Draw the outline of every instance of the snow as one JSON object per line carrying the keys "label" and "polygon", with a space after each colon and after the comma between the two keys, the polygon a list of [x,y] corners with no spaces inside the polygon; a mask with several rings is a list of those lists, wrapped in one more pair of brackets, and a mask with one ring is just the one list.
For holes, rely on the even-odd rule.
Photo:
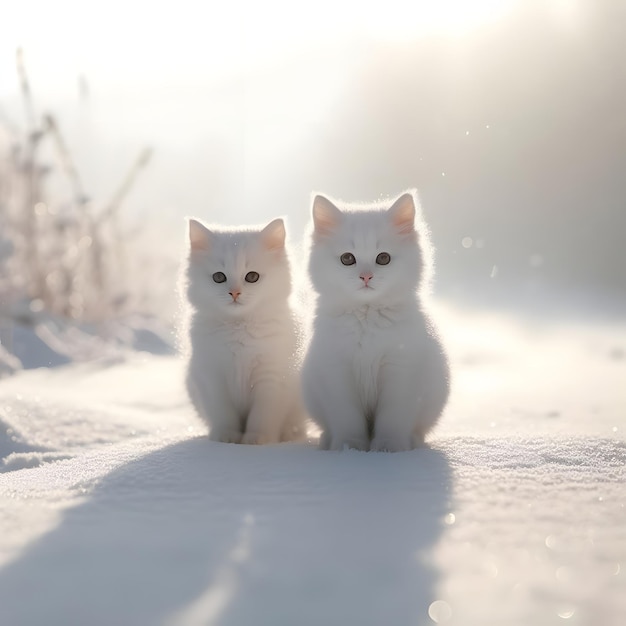
{"label": "snow", "polygon": [[566,624],[616,626],[626,620],[626,328],[620,325],[546,324],[441,309],[439,318],[454,365],[453,394],[445,415],[425,448],[406,453],[321,452],[311,444],[250,447],[209,442],[185,395],[182,380],[183,364],[179,357],[130,352],[96,362],[73,362],[51,369],[27,369],[0,381],[0,622],[9,626],[88,624],[191,626],[203,624],[334,625],[533,625]]}

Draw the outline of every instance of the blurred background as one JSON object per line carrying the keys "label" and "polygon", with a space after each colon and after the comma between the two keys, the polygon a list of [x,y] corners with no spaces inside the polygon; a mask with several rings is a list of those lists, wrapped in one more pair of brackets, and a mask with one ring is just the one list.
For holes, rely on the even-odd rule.
{"label": "blurred background", "polygon": [[620,0],[388,0],[384,2],[189,1],[152,3],[112,0],[107,3],[23,1],[6,5],[0,27],[0,290],[3,318],[52,310],[58,316],[91,323],[135,313],[169,319],[175,310],[174,283],[185,236],[184,215],[221,223],[262,223],[278,215],[287,215],[292,241],[300,242],[308,220],[311,191],[321,191],[347,201],[375,200],[416,186],[437,250],[436,296],[458,306],[495,309],[561,318],[613,318],[626,316],[626,4]]}

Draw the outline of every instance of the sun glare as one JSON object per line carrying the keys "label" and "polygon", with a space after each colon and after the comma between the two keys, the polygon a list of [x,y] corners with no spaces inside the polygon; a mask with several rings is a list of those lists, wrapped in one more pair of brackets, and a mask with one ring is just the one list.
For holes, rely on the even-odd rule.
{"label": "sun glare", "polygon": [[[40,19],[33,21],[28,6],[13,4],[9,21],[0,22],[0,70],[11,64],[16,46],[24,47],[32,66],[40,66],[41,74],[56,81],[58,72],[90,71],[115,78],[125,73],[135,60],[140,63],[145,76],[162,76],[166,71],[212,74],[232,71],[242,67],[271,63],[298,50],[322,50],[334,41],[347,42],[365,37],[389,42],[410,40],[429,35],[455,36],[471,32],[474,28],[504,16],[520,0],[388,0],[384,3],[365,3],[354,0],[319,0],[313,7],[284,0],[269,0],[261,6],[254,0],[243,0],[231,3],[181,1],[173,8],[156,10],[146,1],[111,0],[108,9],[97,16],[98,29],[90,28],[96,19],[78,0],[60,0],[52,5],[40,0],[35,2]],[[85,24],[84,30],[74,28],[77,23]]]}
{"label": "sun glare", "polygon": [[509,12],[518,0],[392,0],[385,4],[384,9],[378,9],[367,16],[369,32],[375,37],[390,40],[410,40],[420,36],[437,35],[447,35],[454,36],[468,33],[480,25],[498,20]]}

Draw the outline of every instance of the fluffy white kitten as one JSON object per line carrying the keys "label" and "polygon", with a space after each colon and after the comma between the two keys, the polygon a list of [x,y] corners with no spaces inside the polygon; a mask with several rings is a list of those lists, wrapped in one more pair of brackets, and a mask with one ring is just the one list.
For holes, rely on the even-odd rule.
{"label": "fluffy white kitten", "polygon": [[290,268],[285,246],[285,229],[282,219],[276,219],[261,230],[217,230],[208,228],[195,219],[189,219],[190,250],[187,271],[187,296],[193,310],[189,329],[190,351],[186,382],[189,395],[198,413],[209,424],[209,439],[229,443],[264,444],[300,438],[303,430],[303,417],[296,369],[297,335],[293,315],[288,303],[291,287]]}
{"label": "fluffy white kitten", "polygon": [[416,226],[416,201],[413,193],[405,193],[389,206],[345,207],[341,210],[326,197],[316,196],[312,207],[313,227],[308,271],[318,297],[312,335],[302,370],[303,397],[307,410],[322,429],[320,447],[338,451],[346,446],[364,450],[404,451],[420,445],[441,414],[449,395],[449,367],[443,348],[429,319],[424,313],[420,297],[430,265],[430,248],[427,229],[420,220]]}

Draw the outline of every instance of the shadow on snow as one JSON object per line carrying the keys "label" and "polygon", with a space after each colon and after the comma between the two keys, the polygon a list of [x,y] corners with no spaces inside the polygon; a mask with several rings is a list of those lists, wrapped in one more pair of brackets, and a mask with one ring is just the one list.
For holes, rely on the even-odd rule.
{"label": "shadow on snow", "polygon": [[450,510],[451,470],[443,452],[428,448],[400,454],[322,452],[303,446],[252,447],[217,444],[201,438],[173,444],[121,467],[102,480],[85,502],[67,511],[58,527],[26,548],[20,558],[0,572],[0,603],[3,623],[62,625],[243,624],[293,625],[322,624],[428,624],[428,606],[434,599],[438,575],[428,558],[441,533],[443,516]]}

